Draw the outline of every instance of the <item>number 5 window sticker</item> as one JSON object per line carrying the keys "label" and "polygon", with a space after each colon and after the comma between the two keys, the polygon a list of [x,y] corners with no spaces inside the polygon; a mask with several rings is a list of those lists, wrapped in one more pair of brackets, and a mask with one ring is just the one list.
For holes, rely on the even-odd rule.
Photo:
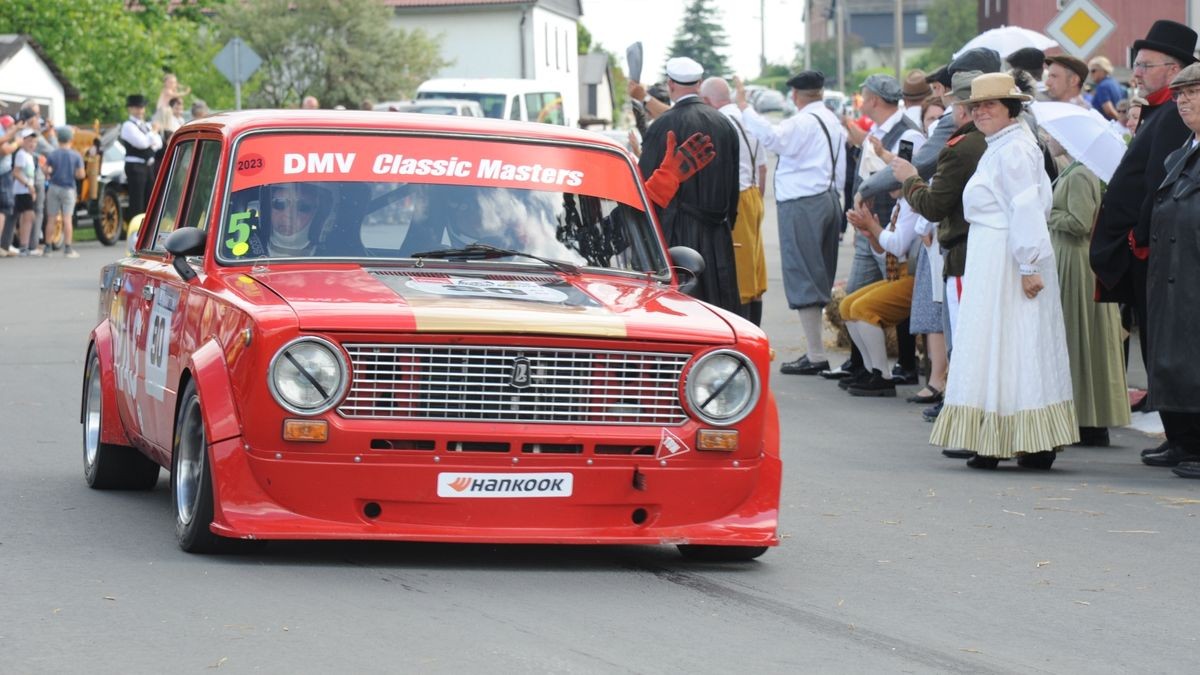
{"label": "number 5 window sticker", "polygon": [[238,257],[244,256],[250,249],[249,241],[251,232],[251,221],[254,211],[244,211],[231,214],[227,230],[228,237],[224,241],[225,246],[233,256]]}

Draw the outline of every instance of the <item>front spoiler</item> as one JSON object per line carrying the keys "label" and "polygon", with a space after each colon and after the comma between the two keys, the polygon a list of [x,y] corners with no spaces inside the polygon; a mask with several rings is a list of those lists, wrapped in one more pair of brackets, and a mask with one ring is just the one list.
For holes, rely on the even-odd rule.
{"label": "front spoiler", "polygon": [[[687,544],[744,546],[776,546],[781,463],[773,453],[737,464],[722,458],[663,466],[651,457],[629,457],[592,466],[547,458],[510,467],[469,457],[442,455],[436,464],[430,455],[403,458],[364,456],[361,461],[307,461],[293,452],[281,457],[246,449],[240,436],[210,445],[214,479],[214,533],[228,538],[277,540],[320,540],[337,539],[480,543],[544,544]],[[571,497],[446,499],[436,495],[437,473],[446,471],[491,473],[574,472],[575,490]],[[643,476],[643,491],[636,488],[632,479],[634,465]],[[368,518],[368,504],[379,511]]]}

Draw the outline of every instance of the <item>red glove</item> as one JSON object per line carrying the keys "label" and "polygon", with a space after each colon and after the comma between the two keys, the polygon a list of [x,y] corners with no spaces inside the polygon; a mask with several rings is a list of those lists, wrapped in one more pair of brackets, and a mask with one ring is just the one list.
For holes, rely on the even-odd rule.
{"label": "red glove", "polygon": [[690,136],[682,146],[677,147],[676,137],[673,131],[667,131],[665,158],[645,184],[647,193],[653,203],[661,208],[665,208],[675,195],[681,183],[685,181],[713,161],[716,155],[711,137],[701,132],[697,132]]}

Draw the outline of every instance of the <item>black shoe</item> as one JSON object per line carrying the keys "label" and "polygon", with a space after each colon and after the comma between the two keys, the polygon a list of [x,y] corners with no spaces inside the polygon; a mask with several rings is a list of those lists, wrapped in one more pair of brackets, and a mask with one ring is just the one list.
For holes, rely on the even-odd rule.
{"label": "black shoe", "polygon": [[1049,470],[1052,466],[1056,457],[1056,452],[1052,450],[1033,453],[1028,453],[1018,456],[1017,463],[1020,467],[1044,470]]}
{"label": "black shoe", "polygon": [[926,389],[933,393],[927,396],[919,394],[911,396],[906,399],[908,403],[931,404],[938,403],[943,400],[944,393],[931,385],[926,385]]}
{"label": "black shoe", "polygon": [[980,469],[996,469],[1001,459],[999,457],[983,456],[976,454],[966,461],[966,465],[971,468]]}
{"label": "black shoe", "polygon": [[969,459],[976,456],[976,452],[965,449],[951,449],[947,448],[942,450],[941,453],[944,457],[955,459]]}
{"label": "black shoe", "polygon": [[939,415],[944,405],[944,400],[926,408],[922,411],[922,415],[925,420],[926,421],[931,423],[935,421]]}
{"label": "black shoe", "polygon": [[1200,462],[1200,455],[1188,452],[1174,445],[1169,445],[1167,450],[1163,452],[1142,457],[1143,463],[1150,466],[1169,467],[1174,467],[1183,462]]}
{"label": "black shoe", "polygon": [[822,371],[818,374],[823,378],[831,380],[842,380],[853,377],[857,371],[851,370],[844,370],[839,367],[838,369],[833,369]]}
{"label": "black shoe", "polygon": [[1091,447],[1108,447],[1110,444],[1110,438],[1108,428],[1104,427],[1079,427],[1080,440],[1072,445]]}
{"label": "black shoe", "polygon": [[1140,454],[1143,458],[1150,455],[1159,454],[1166,451],[1169,445],[1168,441],[1164,441],[1160,445],[1156,447],[1143,449]]}
{"label": "black shoe", "polygon": [[1200,479],[1200,462],[1183,462],[1172,468],[1172,472],[1179,477],[1185,478]]}
{"label": "black shoe", "polygon": [[867,380],[861,383],[851,384],[847,390],[852,396],[863,397],[896,397],[896,385],[894,381],[883,376],[881,370],[875,369]]}
{"label": "black shoe", "polygon": [[890,378],[896,385],[914,385],[919,384],[919,376],[916,370],[908,371],[897,362],[892,369]]}
{"label": "black shoe", "polygon": [[794,361],[783,363],[780,368],[780,372],[784,374],[803,375],[814,375],[830,368],[827,360],[816,362],[810,361],[809,356],[805,355]]}
{"label": "black shoe", "polygon": [[864,384],[870,379],[872,372],[865,369],[855,369],[850,377],[842,379],[838,382],[838,386],[844,390],[848,390],[852,386]]}

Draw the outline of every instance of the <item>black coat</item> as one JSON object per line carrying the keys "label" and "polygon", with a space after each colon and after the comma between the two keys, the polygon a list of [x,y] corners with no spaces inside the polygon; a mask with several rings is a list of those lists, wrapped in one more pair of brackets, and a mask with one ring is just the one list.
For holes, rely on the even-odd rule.
{"label": "black coat", "polygon": [[739,148],[738,133],[724,115],[698,98],[689,98],[679,102],[651,124],[644,138],[639,166],[643,179],[648,178],[659,166],[665,156],[667,130],[674,131],[678,145],[684,142],[698,130],[710,135],[717,155],[711,163],[681,185],[674,199],[664,208],[656,209],[668,246],[689,246],[702,254],[706,268],[700,279],[697,295],[700,299],[733,312],[739,312],[741,306],[736,274],[731,231],[736,222],[739,193]]}
{"label": "black coat", "polygon": [[1131,267],[1137,266],[1129,243],[1129,235],[1132,230],[1142,246],[1148,238],[1154,193],[1166,175],[1165,160],[1169,154],[1179,148],[1191,134],[1180,118],[1175,103],[1169,100],[1159,106],[1143,106],[1140,127],[1109,183],[1103,199],[1090,246],[1090,264],[1098,279],[1097,296],[1100,301],[1133,303],[1145,307],[1146,298],[1135,297]]}
{"label": "black coat", "polygon": [[1171,154],[1167,160],[1167,176],[1153,197],[1149,242],[1150,251],[1147,281],[1149,336],[1147,366],[1149,381],[1148,403],[1153,409],[1180,412],[1200,412],[1200,324],[1200,183],[1200,148],[1184,147]]}

